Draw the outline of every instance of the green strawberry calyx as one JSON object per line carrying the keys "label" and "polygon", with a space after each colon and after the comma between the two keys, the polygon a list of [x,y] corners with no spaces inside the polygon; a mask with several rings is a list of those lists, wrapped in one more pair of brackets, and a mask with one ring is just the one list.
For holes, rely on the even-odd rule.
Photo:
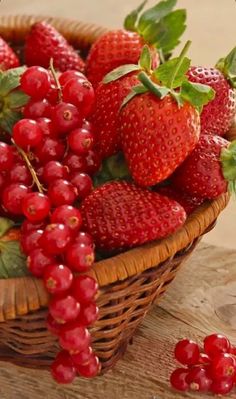
{"label": "green strawberry calyx", "polygon": [[118,152],[118,153],[107,158],[103,160],[102,166],[101,168],[93,178],[94,187],[97,187],[107,182],[115,180],[124,180],[128,181],[132,180],[126,161],[122,152]]}
{"label": "green strawberry calyx", "polygon": [[160,2],[153,7],[141,13],[148,1],[144,0],[141,5],[127,16],[124,22],[125,29],[138,33],[144,40],[144,42],[157,48],[159,52],[161,60],[163,61],[170,56],[170,52],[180,43],[180,39],[186,28],[186,10],[184,9],[173,10],[178,0],[164,0]]}
{"label": "green strawberry calyx", "polygon": [[216,67],[218,69],[223,73],[226,78],[230,83],[233,88],[236,88],[236,48],[235,46],[225,58],[222,58],[217,62]]}
{"label": "green strawberry calyx", "polygon": [[236,193],[236,140],[235,140],[230,143],[228,147],[223,149],[221,152],[221,156],[219,157],[221,158],[222,170],[224,177],[228,182],[229,186],[229,192],[234,193]]}

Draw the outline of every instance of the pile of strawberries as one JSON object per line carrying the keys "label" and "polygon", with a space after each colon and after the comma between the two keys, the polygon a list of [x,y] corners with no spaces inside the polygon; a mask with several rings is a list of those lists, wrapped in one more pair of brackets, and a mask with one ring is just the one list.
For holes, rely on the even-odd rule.
{"label": "pile of strawberries", "polygon": [[62,350],[52,365],[52,375],[60,383],[71,383],[77,374],[89,378],[96,376],[102,367],[92,349],[89,329],[98,318],[99,311],[96,305],[97,282],[87,274],[93,265],[95,258],[108,257],[135,246],[166,237],[182,227],[188,215],[206,200],[211,200],[228,191],[235,191],[236,171],[236,142],[229,143],[224,137],[233,123],[236,112],[236,100],[234,88],[236,84],[236,48],[218,62],[216,68],[194,67],[186,54],[191,43],[187,41],[179,57],[172,58],[171,54],[185,29],[186,10],[174,10],[177,0],[165,0],[144,12],[145,1],[125,19],[125,29],[106,32],[93,44],[85,61],[55,28],[44,22],[34,23],[26,39],[23,53],[25,66],[21,66],[18,57],[4,40],[0,40],[0,108],[0,124],[2,140],[0,144],[0,188],[2,216],[21,224],[21,249],[27,257],[28,270],[35,276],[44,280],[45,287],[51,295],[47,323],[49,331],[57,336]]}

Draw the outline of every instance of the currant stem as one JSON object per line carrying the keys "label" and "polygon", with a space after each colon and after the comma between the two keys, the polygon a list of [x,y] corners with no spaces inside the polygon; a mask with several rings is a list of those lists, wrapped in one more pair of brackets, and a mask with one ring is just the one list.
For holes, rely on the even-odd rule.
{"label": "currant stem", "polygon": [[187,53],[192,42],[191,41],[187,41],[183,49],[180,54],[176,68],[168,83],[168,86],[172,91],[173,87],[173,83],[178,72],[181,66],[186,54]]}
{"label": "currant stem", "polygon": [[62,99],[62,91],[60,83],[56,74],[56,72],[54,68],[53,62],[53,58],[51,58],[50,61],[50,69],[54,79],[56,86],[56,87],[58,91],[58,97],[59,103]]}
{"label": "currant stem", "polygon": [[44,190],[41,184],[33,167],[27,155],[24,150],[23,150],[15,143],[13,139],[11,139],[11,140],[13,144],[16,148],[17,150],[24,160],[31,174],[33,180],[36,185],[39,192],[42,193],[44,192]]}

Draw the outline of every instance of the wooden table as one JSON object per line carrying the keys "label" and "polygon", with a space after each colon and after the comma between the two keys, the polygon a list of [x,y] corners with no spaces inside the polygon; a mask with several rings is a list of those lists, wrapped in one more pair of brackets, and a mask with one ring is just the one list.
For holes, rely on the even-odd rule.
{"label": "wooden table", "polygon": [[[135,335],[134,342],[129,348],[123,360],[118,363],[113,371],[104,376],[91,381],[77,379],[76,383],[68,387],[62,387],[55,384],[47,373],[19,368],[0,362],[0,399],[7,399],[153,399],[212,398],[212,396],[187,393],[181,394],[171,390],[168,379],[171,372],[176,366],[173,356],[173,349],[177,340],[187,336],[200,341],[206,334],[219,331],[225,333],[236,345],[236,251],[201,244],[192,257],[185,265],[172,285],[159,306],[155,305]],[[236,391],[229,398],[236,398]]]}

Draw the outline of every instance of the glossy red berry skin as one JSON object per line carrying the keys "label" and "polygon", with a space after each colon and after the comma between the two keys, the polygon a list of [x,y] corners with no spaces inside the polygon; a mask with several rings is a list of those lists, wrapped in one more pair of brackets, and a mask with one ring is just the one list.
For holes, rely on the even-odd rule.
{"label": "glossy red berry skin", "polygon": [[76,370],[70,355],[65,351],[63,351],[59,353],[54,361],[51,366],[51,372],[52,376],[57,383],[62,384],[71,384],[74,380],[76,376]]}
{"label": "glossy red berry skin", "polygon": [[43,167],[43,171],[42,176],[43,182],[44,182],[48,185],[50,185],[54,180],[59,179],[68,179],[69,177],[69,175],[68,168],[57,161],[50,161]]}
{"label": "glossy red berry skin", "polygon": [[76,208],[69,205],[63,205],[55,209],[51,216],[51,222],[54,223],[60,223],[64,224],[70,228],[72,232],[76,233],[81,228],[82,224],[82,217],[80,211]]}
{"label": "glossy red berry skin", "polygon": [[73,362],[75,365],[76,366],[84,365],[84,364],[88,363],[89,360],[93,352],[92,348],[89,346],[82,351],[73,355],[71,355]]}
{"label": "glossy red berry skin", "polygon": [[97,376],[100,372],[101,366],[98,357],[93,354],[92,354],[90,358],[88,363],[83,365],[77,366],[76,368],[79,375],[85,378],[93,378]]}
{"label": "glossy red berry skin", "polygon": [[29,270],[34,276],[39,278],[42,277],[47,267],[55,262],[55,260],[52,256],[48,255],[41,250],[43,249],[38,248],[37,249],[33,249],[29,254],[28,258],[27,259],[27,265]]}
{"label": "glossy red berry skin", "polygon": [[90,334],[86,328],[82,326],[77,322],[73,322],[62,327],[60,334],[59,342],[62,348],[69,351],[72,354],[78,353],[84,350],[89,346],[91,342],[91,338]]}
{"label": "glossy red berry skin", "polygon": [[77,171],[79,172],[83,172],[86,168],[87,166],[85,158],[83,156],[77,155],[71,152],[69,152],[63,161],[63,164],[68,167],[71,172]]}
{"label": "glossy red berry skin", "polygon": [[47,222],[46,224],[45,221],[44,221],[37,223],[33,223],[26,219],[22,222],[21,229],[22,234],[26,234],[35,230],[41,229],[43,230],[46,226]]}
{"label": "glossy red berry skin", "polygon": [[214,357],[216,354],[221,353],[228,353],[230,350],[230,342],[227,337],[224,336],[220,334],[214,334],[207,336],[204,340],[204,350],[209,357]]}
{"label": "glossy red berry skin", "polygon": [[98,291],[98,285],[96,281],[96,280],[89,276],[84,275],[80,275],[75,277],[71,288],[71,294],[76,298],[79,303],[84,304],[88,304],[93,301],[94,301]]}
{"label": "glossy red berry skin", "polygon": [[56,131],[61,135],[65,135],[74,129],[75,129],[82,126],[83,118],[83,117],[79,110],[72,104],[62,102],[58,104],[52,109],[51,116],[52,123]]}
{"label": "glossy red berry skin", "polygon": [[34,192],[26,195],[23,200],[22,204],[22,208],[23,212],[26,217],[26,218],[32,222],[40,222],[44,220],[49,214],[51,208],[51,204],[49,198],[44,194],[38,192]]}
{"label": "glossy red berry skin", "polygon": [[23,114],[25,118],[35,119],[44,117],[47,118],[50,116],[51,110],[51,106],[46,99],[44,99],[42,100],[37,101],[33,100],[29,101],[27,105],[24,107]]}
{"label": "glossy red berry skin", "polygon": [[[38,117],[36,120],[37,123],[41,129],[43,134],[43,137],[46,137],[50,136],[52,138],[56,137],[55,131],[54,131],[51,120],[49,118],[45,117]],[[51,113],[51,108],[50,111]]]}
{"label": "glossy red berry skin", "polygon": [[90,246],[86,246],[86,245],[75,242],[68,247],[65,255],[66,261],[66,262],[70,268],[74,271],[79,272],[85,272],[89,270],[92,266],[94,262],[95,257],[93,248]]}
{"label": "glossy red berry skin", "polygon": [[60,264],[52,264],[47,266],[44,272],[44,283],[47,290],[50,294],[60,294],[66,291],[71,287],[73,279],[73,275],[71,271],[67,266]]}
{"label": "glossy red berry skin", "polygon": [[184,365],[192,365],[197,364],[197,362],[199,358],[200,352],[198,344],[193,341],[186,339],[180,341],[176,344],[175,351],[175,357],[177,361]]}
{"label": "glossy red berry skin", "polygon": [[2,199],[2,204],[5,209],[9,212],[14,215],[21,215],[22,213],[22,203],[24,199],[29,192],[30,191],[28,187],[19,183],[13,183],[9,185],[3,190]]}
{"label": "glossy red berry skin", "polygon": [[211,360],[210,361],[210,357],[206,354],[204,353],[200,353],[200,354],[197,364],[203,365],[204,364],[209,364]]}
{"label": "glossy red berry skin", "polygon": [[95,100],[95,95],[94,90],[91,83],[84,77],[78,78],[71,79],[66,83],[62,89],[64,101],[75,105],[80,111],[83,117],[83,118],[87,118],[92,112]]}
{"label": "glossy red berry skin", "polygon": [[[80,305],[72,296],[68,295],[64,296],[54,296],[51,300],[49,304],[49,312],[54,319],[60,324],[65,324],[73,321],[76,320],[79,314],[80,310]],[[61,345],[65,350],[66,348]],[[61,332],[62,334],[62,329]]]}
{"label": "glossy red berry skin", "polygon": [[87,197],[89,195],[93,188],[93,182],[91,178],[88,174],[77,172],[73,172],[71,175],[70,181],[75,188],[76,186],[78,198],[82,200],[83,199]]}
{"label": "glossy red berry skin", "polygon": [[90,175],[94,175],[100,168],[101,166],[101,159],[98,153],[92,150],[91,149],[85,157],[85,167],[84,172]]}
{"label": "glossy red berry skin", "polygon": [[56,322],[53,317],[49,314],[48,315],[46,319],[46,324],[47,328],[50,332],[52,334],[56,336],[60,336],[59,335],[62,325]]}
{"label": "glossy red berry skin", "polygon": [[10,169],[9,174],[9,179],[11,183],[20,183],[24,185],[28,186],[32,185],[32,177],[26,165],[22,163],[16,163],[18,164],[14,164]]}
{"label": "glossy red berry skin", "polygon": [[61,86],[64,86],[69,80],[74,79],[83,78],[84,80],[88,80],[87,79],[81,72],[74,70],[69,70],[62,73],[59,78],[59,82]]}
{"label": "glossy red berry skin", "polygon": [[213,393],[217,395],[225,395],[231,392],[233,388],[234,384],[233,380],[228,378],[226,379],[217,379],[213,381],[211,388],[212,393]]}
{"label": "glossy red berry skin", "polygon": [[63,142],[59,140],[48,137],[46,137],[43,141],[41,145],[36,149],[35,154],[36,157],[40,164],[44,165],[53,160],[58,161],[59,161],[63,158],[65,151],[65,146]]}
{"label": "glossy red berry skin", "polygon": [[13,128],[13,138],[16,144],[21,148],[25,150],[29,148],[34,148],[40,145],[42,141],[43,137],[43,134],[37,122],[31,119],[22,119],[16,123]]}
{"label": "glossy red berry skin", "polygon": [[181,368],[177,368],[179,369],[174,370],[172,374],[171,375],[170,380],[171,386],[175,389],[179,391],[187,391],[189,388],[189,386],[186,380],[189,370],[187,369]]}
{"label": "glossy red berry skin", "polygon": [[51,183],[48,189],[48,195],[50,199],[52,204],[57,207],[61,206],[62,205],[69,205],[73,204],[77,197],[77,191],[75,187],[69,182],[67,180],[61,179],[57,179]]}
{"label": "glossy red berry skin", "polygon": [[3,142],[0,142],[0,172],[9,171],[13,165],[14,157],[14,155],[13,150],[11,146]]}
{"label": "glossy red berry skin", "polygon": [[88,151],[92,149],[94,144],[94,138],[93,133],[83,128],[79,128],[74,130],[69,134],[68,139],[69,146],[72,151],[78,155],[83,155],[88,153]]}
{"label": "glossy red berry skin", "polygon": [[91,302],[87,304],[82,305],[80,309],[80,313],[78,317],[78,321],[83,325],[86,327],[90,326],[95,323],[98,318],[99,314],[99,309],[94,302]]}
{"label": "glossy red berry skin", "polygon": [[45,229],[42,236],[40,240],[40,244],[42,248],[47,254],[52,255],[58,255],[62,254],[66,250],[70,243],[72,238],[72,236],[71,232],[69,228],[63,224],[49,224]]}
{"label": "glossy red berry skin", "polygon": [[186,378],[186,382],[188,383],[191,390],[201,392],[207,392],[210,390],[212,383],[212,379],[209,377],[207,372],[205,368],[200,366],[195,366],[197,367],[192,367],[188,374]]}
{"label": "glossy red berry skin", "polygon": [[40,242],[41,238],[43,234],[43,230],[38,229],[30,232],[27,234],[22,236],[21,239],[20,244],[21,242],[21,247],[23,251],[26,255],[28,255],[34,250],[40,248],[41,243]]}
{"label": "glossy red berry skin", "polygon": [[20,81],[21,87],[21,88],[26,94],[35,99],[39,99],[39,100],[44,98],[48,92],[50,87],[50,76],[47,70],[39,66],[33,66],[29,68],[22,74]]}
{"label": "glossy red berry skin", "polygon": [[211,374],[214,379],[228,378],[232,378],[233,379],[236,373],[236,360],[234,356],[230,354],[226,353],[217,353],[212,359],[211,365],[210,368]]}
{"label": "glossy red berry skin", "polygon": [[94,242],[92,236],[90,234],[83,232],[79,232],[75,238],[75,242],[86,245],[86,246],[89,245],[93,248],[94,248]]}

